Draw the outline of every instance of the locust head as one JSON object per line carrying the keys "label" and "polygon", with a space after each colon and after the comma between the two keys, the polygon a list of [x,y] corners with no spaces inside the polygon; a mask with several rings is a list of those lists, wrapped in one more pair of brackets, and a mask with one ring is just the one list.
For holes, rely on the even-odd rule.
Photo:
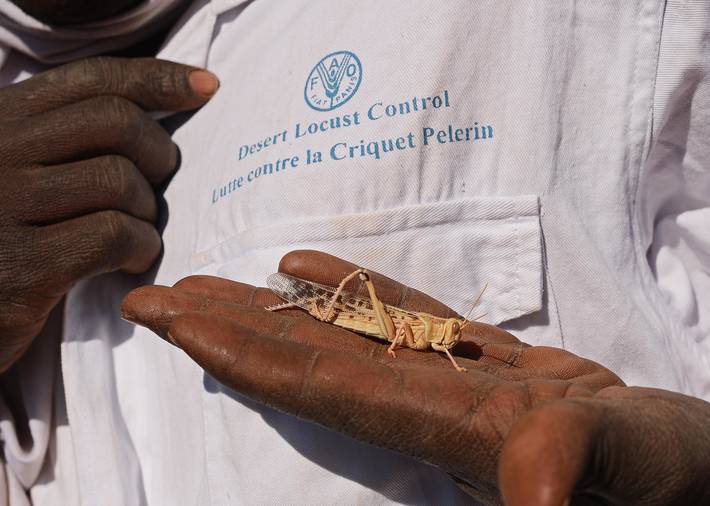
{"label": "locust head", "polygon": [[435,342],[430,343],[432,348],[438,351],[442,351],[445,349],[451,349],[460,341],[461,337],[462,321],[455,318],[450,318],[443,320],[439,334],[440,338]]}
{"label": "locust head", "polygon": [[452,318],[444,319],[440,335],[442,336],[440,340],[431,343],[431,347],[435,350],[440,351],[445,351],[454,347],[461,339],[462,329],[472,322],[485,315],[480,315],[469,320],[469,318],[474,309],[478,304],[488,285],[486,283],[467,314],[463,319]]}

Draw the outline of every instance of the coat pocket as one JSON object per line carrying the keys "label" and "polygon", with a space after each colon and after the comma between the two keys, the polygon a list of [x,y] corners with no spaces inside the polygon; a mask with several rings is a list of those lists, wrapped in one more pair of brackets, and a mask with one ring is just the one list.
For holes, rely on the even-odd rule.
{"label": "coat pocket", "polygon": [[282,255],[294,249],[314,249],[324,251],[386,275],[434,297],[461,313],[466,313],[484,285],[489,285],[475,314],[486,313],[482,321],[497,324],[543,309],[543,261],[538,197],[533,195],[502,197],[484,197],[423,204],[366,213],[325,217],[277,224],[244,231],[207,250],[193,254],[190,265],[195,273],[215,275],[263,286],[267,275],[275,271]]}

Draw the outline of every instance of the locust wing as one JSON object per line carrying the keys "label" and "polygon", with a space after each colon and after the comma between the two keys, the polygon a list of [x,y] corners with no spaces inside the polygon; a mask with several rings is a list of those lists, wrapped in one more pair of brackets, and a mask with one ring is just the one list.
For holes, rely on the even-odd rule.
{"label": "locust wing", "polygon": [[[314,317],[321,319],[327,312],[327,308],[336,292],[335,288],[295,277],[282,273],[276,273],[267,277],[267,284],[271,290],[284,300],[305,310]],[[328,322],[353,331],[391,341],[392,337],[386,335],[378,322],[370,299],[361,297],[342,291],[337,298]],[[422,323],[418,314],[401,309],[393,306],[385,305],[385,310],[390,316],[396,328],[405,323],[413,329],[421,327]]]}
{"label": "locust wing", "polygon": [[[313,308],[314,301],[319,310],[324,310],[330,302],[335,294],[335,288],[299,278],[283,273],[275,273],[268,276],[266,281],[269,288],[284,300],[310,312]],[[368,298],[360,297],[344,291],[338,297],[334,306],[336,312],[349,312],[369,316],[374,314],[373,307]]]}

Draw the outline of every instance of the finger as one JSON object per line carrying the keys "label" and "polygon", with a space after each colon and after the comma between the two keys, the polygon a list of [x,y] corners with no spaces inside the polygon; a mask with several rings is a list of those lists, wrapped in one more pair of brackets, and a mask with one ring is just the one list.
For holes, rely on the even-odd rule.
{"label": "finger", "polygon": [[256,307],[266,307],[284,302],[275,293],[266,288],[261,288],[227,279],[214,276],[196,275],[184,278],[177,282],[173,287],[181,291],[204,296],[213,300],[220,300],[231,301],[238,304]]}
{"label": "finger", "polygon": [[[282,339],[316,347],[363,355],[378,360],[389,359],[384,345],[370,339],[364,338],[342,328],[318,321],[301,312],[289,316],[281,312],[266,311],[259,307],[250,307],[231,300],[213,298],[201,294],[160,286],[145,286],[133,290],[124,299],[121,309],[123,319],[146,327],[170,342],[167,334],[170,326],[177,317],[194,312],[230,320],[254,333],[278,337]],[[403,352],[403,360],[412,359],[412,354]],[[201,276],[203,281],[214,281],[218,279]]]}
{"label": "finger", "polygon": [[[523,348],[515,361],[514,366],[531,371],[549,371],[553,373],[555,379],[570,380],[579,385],[595,391],[612,386],[625,386],[624,382],[615,374],[608,369],[593,361],[582,358],[568,351],[553,347],[537,346]],[[490,350],[486,349],[484,353],[488,354]]]}
{"label": "finger", "polygon": [[[267,288],[259,287],[214,276],[200,275],[193,275],[180,280],[172,287],[181,292],[204,298],[203,305],[207,306],[216,302],[223,301],[229,304],[235,304],[240,307],[245,306],[262,309],[271,306],[277,305],[283,302],[274,292]],[[305,311],[296,308],[279,310],[277,314],[311,318]]]}
{"label": "finger", "polygon": [[[172,287],[150,285],[137,288],[131,291],[124,299],[121,306],[122,318],[150,329],[161,337],[166,338],[168,327],[176,317],[182,314],[198,311],[208,314],[213,314],[228,318],[238,318],[241,312],[252,309],[248,304],[255,302],[253,295],[257,290],[253,286],[208,276],[194,276],[183,280]],[[259,314],[267,318],[275,313],[267,312],[260,308]],[[194,288],[195,292],[181,288]],[[207,290],[207,287],[218,290],[216,291]],[[280,314],[275,317],[281,318]]]}
{"label": "finger", "polygon": [[167,340],[167,330],[177,315],[201,310],[204,306],[204,299],[169,287],[154,285],[149,285],[137,288],[128,293],[124,298],[121,305],[121,317],[125,320],[147,328],[151,330],[162,338]]}
{"label": "finger", "polygon": [[507,506],[556,506],[569,505],[577,484],[581,479],[591,457],[596,434],[600,425],[599,412],[593,405],[577,402],[563,401],[548,404],[526,415],[514,425],[507,437],[499,462],[498,474],[501,493]]}
{"label": "finger", "polygon": [[156,220],[157,208],[154,193],[149,183],[133,163],[123,156],[110,155],[68,164],[28,170],[17,175],[21,180],[27,179],[28,184],[20,184],[18,202],[14,210],[24,223],[37,224],[50,224],[102,210],[114,210],[121,211],[142,220],[152,222]]}
{"label": "finger", "polygon": [[[0,145],[4,153],[14,153],[14,158],[25,164],[56,165],[109,154],[125,156],[136,165],[149,181],[154,184],[162,182],[175,168],[177,161],[177,149],[167,133],[156,121],[150,118],[132,102],[115,96],[93,98],[58,109],[33,118],[5,123],[0,131]],[[12,163],[12,154],[8,161]]]}
{"label": "finger", "polygon": [[102,211],[39,228],[37,235],[39,257],[45,259],[37,275],[45,277],[42,281],[48,286],[54,286],[59,291],[65,290],[80,279],[101,273],[122,270],[131,273],[145,272],[154,262],[161,252],[161,239],[154,227],[148,223],[118,211]]}
{"label": "finger", "polygon": [[[279,267],[279,272],[283,272],[299,278],[334,287],[338,285],[346,276],[357,270],[359,266],[323,252],[308,250],[298,250],[286,254],[281,260]],[[405,309],[414,310],[446,318],[457,316],[455,312],[437,300],[425,294],[375,272],[370,271],[378,296],[384,303]],[[345,290],[357,294],[367,294],[364,282],[356,278],[349,283]]]}
{"label": "finger", "polygon": [[[483,322],[467,322],[461,331],[461,343],[456,347],[467,345],[474,344],[483,351],[482,356],[489,356],[497,361],[504,355],[509,359],[512,353],[508,350],[519,348],[526,348],[528,345],[520,341],[512,334],[498,327]],[[484,348],[489,345],[491,348]]]}
{"label": "finger", "polygon": [[156,111],[180,111],[193,109],[202,106],[216,91],[220,83],[212,73],[194,67],[152,58],[131,59],[99,57],[81,60],[55,68],[7,88],[0,93],[0,105],[4,118],[23,118],[103,95],[118,96],[133,102],[145,110]]}
{"label": "finger", "polygon": [[609,388],[611,398],[600,397],[559,401],[545,404],[521,418],[511,429],[504,445],[499,462],[499,484],[507,505],[548,506],[566,504],[595,504],[599,503],[664,505],[704,503],[699,492],[706,491],[706,474],[697,470],[707,468],[707,458],[702,449],[707,447],[702,439],[710,420],[706,403],[697,399],[658,390],[649,398],[643,389]]}
{"label": "finger", "polygon": [[[580,357],[562,349],[552,347],[538,346],[533,347],[518,341],[511,335],[501,329],[485,324],[473,325],[469,332],[477,332],[478,336],[469,334],[469,339],[479,346],[480,351],[478,359],[480,363],[496,367],[514,368],[521,371],[522,376],[560,380],[569,380],[582,387],[595,391],[612,386],[624,386],[623,381],[609,370],[597,363]],[[513,338],[506,341],[505,334]]]}

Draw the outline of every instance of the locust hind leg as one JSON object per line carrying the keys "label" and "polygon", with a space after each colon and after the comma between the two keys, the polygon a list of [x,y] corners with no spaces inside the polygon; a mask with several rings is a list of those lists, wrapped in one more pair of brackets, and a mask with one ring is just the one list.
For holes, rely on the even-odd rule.
{"label": "locust hind leg", "polygon": [[368,271],[360,268],[350,274],[343,279],[337,287],[335,292],[326,308],[325,312],[320,319],[323,321],[327,321],[331,316],[334,307],[336,303],[338,298],[342,292],[346,284],[356,277]]}
{"label": "locust hind leg", "polygon": [[368,271],[364,269],[359,269],[359,277],[365,284],[369,294],[373,308],[380,330],[385,338],[393,343],[397,341],[397,330],[391,316],[389,314],[377,294],[375,288]]}
{"label": "locust hind leg", "polygon": [[279,304],[275,305],[267,306],[264,309],[268,311],[273,311],[273,312],[285,309],[296,308],[300,307],[297,304],[289,302]]}
{"label": "locust hind leg", "polygon": [[395,337],[387,351],[392,357],[396,358],[395,350],[401,347],[403,347],[402,344],[407,345],[404,347],[415,348],[416,344],[414,335],[410,325],[405,322],[404,321],[397,330]]}
{"label": "locust hind leg", "polygon": [[388,348],[386,352],[394,358],[396,358],[395,350],[400,347],[399,341],[405,337],[405,332],[404,327],[401,327],[396,330],[395,336],[390,346]]}
{"label": "locust hind leg", "polygon": [[328,321],[337,300],[347,283],[357,277],[364,282],[368,291],[376,318],[383,337],[389,341],[394,342],[396,335],[396,329],[393,321],[390,315],[388,314],[384,305],[380,300],[377,294],[369,273],[366,269],[360,268],[344,278],[338,286],[326,309],[325,313],[321,319],[324,321]]}

